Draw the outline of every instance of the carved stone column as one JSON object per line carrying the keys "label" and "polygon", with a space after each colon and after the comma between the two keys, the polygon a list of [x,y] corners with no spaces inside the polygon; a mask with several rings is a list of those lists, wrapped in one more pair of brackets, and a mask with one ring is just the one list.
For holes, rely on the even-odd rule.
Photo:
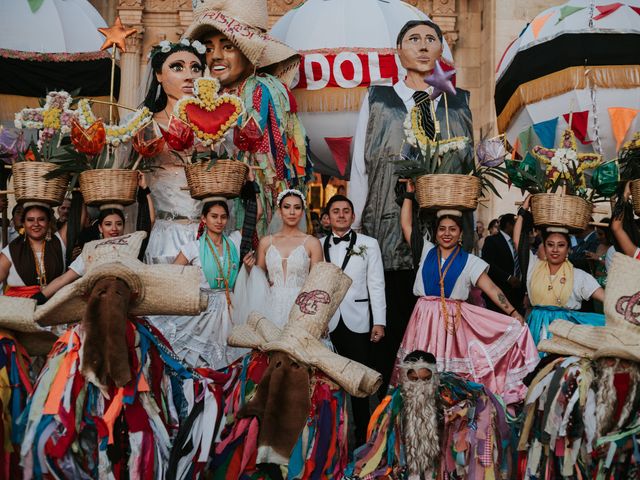
{"label": "carved stone column", "polygon": [[[123,24],[128,27],[132,27],[137,29],[137,33],[131,36],[126,39],[126,52],[120,54],[120,71],[121,73],[119,103],[127,107],[136,108],[139,101],[137,93],[137,89],[140,79],[140,72],[139,68],[142,50],[141,47],[145,29],[142,22],[142,17],[143,11],[142,0],[119,0],[118,13]],[[120,119],[127,115],[127,111],[123,109],[119,109]]]}
{"label": "carved stone column", "polygon": [[458,32],[456,28],[457,19],[458,15],[456,9],[456,0],[432,0],[432,8],[430,15],[432,20],[441,27],[444,36],[450,48],[453,52],[458,39]]}

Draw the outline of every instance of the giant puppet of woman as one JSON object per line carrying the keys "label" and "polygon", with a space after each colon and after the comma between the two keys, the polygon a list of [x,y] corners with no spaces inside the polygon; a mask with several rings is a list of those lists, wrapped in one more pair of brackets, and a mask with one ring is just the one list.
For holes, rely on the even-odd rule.
{"label": "giant puppet of woman", "polygon": [[[213,76],[220,81],[222,91],[235,94],[242,98],[245,111],[233,133],[232,142],[228,140],[225,146],[229,153],[257,168],[257,179],[262,191],[259,198],[263,205],[266,215],[259,219],[258,232],[262,235],[276,210],[276,200],[278,193],[291,186],[303,190],[311,168],[307,155],[307,140],[305,131],[298,117],[295,100],[287,86],[296,73],[300,58],[294,50],[267,35],[268,17],[266,0],[197,0],[198,5],[194,11],[194,20],[186,33],[187,37],[201,41],[207,48],[207,63]],[[241,227],[243,220],[243,211],[236,213],[236,227]]]}

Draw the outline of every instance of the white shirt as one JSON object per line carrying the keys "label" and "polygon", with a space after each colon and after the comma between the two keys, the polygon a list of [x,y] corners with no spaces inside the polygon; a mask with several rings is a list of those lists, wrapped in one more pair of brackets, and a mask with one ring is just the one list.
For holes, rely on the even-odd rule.
{"label": "white shirt", "polygon": [[[455,283],[451,294],[448,298],[455,300],[461,300],[466,301],[469,296],[471,287],[476,285],[477,281],[481,274],[487,271],[489,266],[484,260],[472,254],[469,254],[466,264]],[[414,295],[419,296],[425,296],[423,277],[423,270],[426,256],[436,245],[425,239],[419,267],[414,284],[413,291]],[[446,257],[442,261],[446,261]]]}
{"label": "white shirt", "polygon": [[[4,255],[9,261],[11,265],[8,276],[6,280],[6,285],[12,287],[21,287],[25,286],[24,282],[18,273],[13,264],[13,262],[9,248],[8,244],[0,253]],[[62,238],[58,232],[56,232],[55,235],[60,241],[62,250],[63,260],[66,254],[66,249],[65,244],[62,240]],[[36,253],[40,260],[41,252]]]}
{"label": "white shirt", "polygon": [[[352,226],[353,230],[359,230],[362,214],[368,195],[368,176],[365,163],[364,154],[366,142],[366,135],[369,118],[369,107],[368,90],[363,99],[358,118],[354,138],[354,145],[352,159],[351,172],[348,191],[354,206],[354,212],[356,220]],[[392,87],[401,99],[409,113],[416,103],[413,98],[414,90],[407,86],[404,80],[400,80]],[[435,110],[441,97],[439,97],[432,102]]]}
{"label": "white shirt", "polygon": [[[181,247],[180,251],[185,257],[191,265],[199,267],[201,272],[201,278],[200,289],[210,289],[210,287],[202,269],[201,261],[199,256],[200,242],[198,239],[185,244]],[[236,230],[230,233],[227,237],[235,246],[239,254],[240,250],[241,236],[240,232]],[[224,250],[224,255],[226,255],[226,247]]]}
{"label": "white shirt", "polygon": [[[574,279],[572,291],[568,301],[563,307],[572,310],[578,310],[581,308],[583,300],[588,300],[600,286],[595,278],[588,273],[580,269],[574,267]],[[534,268],[540,260],[535,254],[530,253],[530,257],[527,274],[527,289],[531,291],[531,280]]]}
{"label": "white shirt", "polygon": [[85,263],[82,255],[80,255],[70,264],[69,269],[74,271],[76,273],[81,277],[85,275],[86,273],[86,265]]}

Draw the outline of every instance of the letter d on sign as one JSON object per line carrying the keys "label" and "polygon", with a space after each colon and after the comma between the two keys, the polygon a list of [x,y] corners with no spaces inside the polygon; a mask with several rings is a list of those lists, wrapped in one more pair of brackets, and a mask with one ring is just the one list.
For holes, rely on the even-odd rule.
{"label": "letter d on sign", "polygon": [[[307,90],[318,90],[326,87],[330,80],[331,70],[329,63],[326,57],[321,54],[313,53],[304,56],[304,69],[307,80]],[[320,73],[319,78],[316,79],[318,68]],[[314,64],[318,66],[314,69]]]}

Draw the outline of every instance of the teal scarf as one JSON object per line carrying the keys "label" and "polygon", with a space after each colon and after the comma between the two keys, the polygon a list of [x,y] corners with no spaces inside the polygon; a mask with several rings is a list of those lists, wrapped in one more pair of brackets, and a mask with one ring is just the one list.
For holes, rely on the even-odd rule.
{"label": "teal scarf", "polygon": [[[222,279],[229,272],[228,284],[231,291],[235,284],[239,269],[239,254],[234,244],[223,234],[221,251],[217,251],[216,247],[211,240],[207,241],[209,235],[205,232],[199,239],[199,249],[201,266],[210,288],[215,289],[224,289],[225,285]],[[212,247],[216,253],[218,261],[217,263],[212,251]],[[219,271],[218,262],[222,268],[222,272]],[[222,254],[224,259],[219,259]],[[228,268],[231,261],[231,269]],[[226,254],[228,250],[230,255]]]}

